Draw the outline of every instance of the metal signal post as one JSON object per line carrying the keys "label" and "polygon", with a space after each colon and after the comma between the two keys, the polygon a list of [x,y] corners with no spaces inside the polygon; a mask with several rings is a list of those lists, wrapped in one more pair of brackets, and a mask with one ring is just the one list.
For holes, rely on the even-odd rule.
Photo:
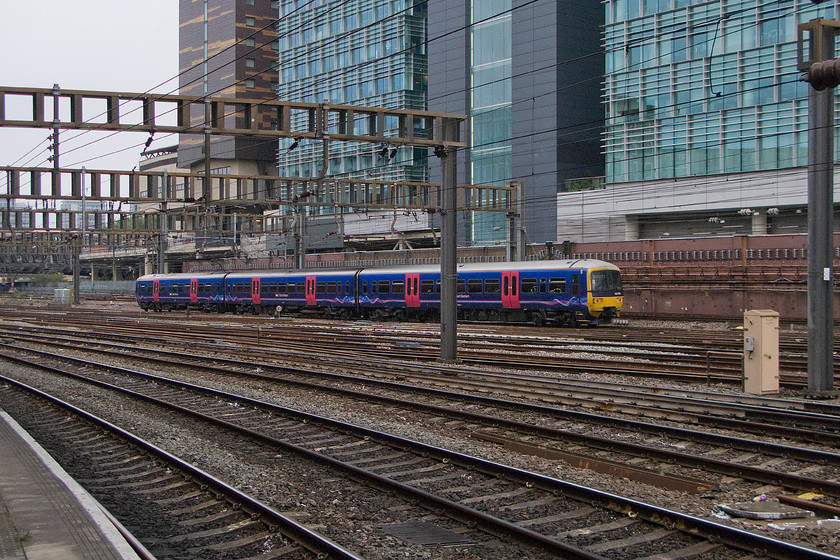
{"label": "metal signal post", "polygon": [[[808,393],[816,397],[834,390],[833,343],[834,293],[833,266],[833,185],[834,164],[833,157],[835,93],[833,88],[838,85],[832,64],[825,64],[834,57],[834,45],[840,22],[833,20],[816,19],[799,25],[798,48],[798,70],[808,73],[805,79],[812,85],[809,91],[809,117],[808,138],[809,152],[808,177]],[[804,52],[805,34],[809,34],[807,58]]]}

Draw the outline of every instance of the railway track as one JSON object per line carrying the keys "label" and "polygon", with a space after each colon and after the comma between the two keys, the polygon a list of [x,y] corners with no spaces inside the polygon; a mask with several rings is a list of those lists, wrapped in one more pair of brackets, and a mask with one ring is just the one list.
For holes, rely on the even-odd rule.
{"label": "railway track", "polygon": [[[545,334],[500,334],[496,326],[480,326],[460,334],[459,357],[463,363],[561,374],[576,373],[583,369],[596,372],[654,378],[740,383],[742,374],[740,341],[737,336],[726,332],[726,340],[718,333],[692,333],[693,341],[676,341],[677,333],[646,329],[638,333],[631,329],[600,329],[594,334],[584,329],[571,330],[517,329],[516,332]],[[236,317],[232,323],[226,315],[221,323],[213,315],[199,314],[197,321],[191,321],[187,314],[168,314],[140,315],[136,318],[81,315],[65,316],[45,313],[21,315],[20,320],[35,324],[50,325],[63,321],[83,329],[92,329],[116,335],[187,341],[204,340],[222,343],[262,345],[304,352],[340,354],[352,358],[362,350],[386,359],[404,357],[408,346],[416,360],[435,361],[439,356],[439,336],[434,325],[404,324],[397,330],[387,325],[364,322],[347,323],[317,320],[297,321]],[[794,335],[780,346],[780,384],[785,387],[803,388],[807,386],[807,353]],[[593,335],[606,339],[599,341],[592,340]]]}
{"label": "railway track", "polygon": [[61,376],[71,375],[80,382],[96,384],[100,391],[116,392],[133,400],[140,399],[169,414],[199,419],[201,424],[226,433],[248,451],[254,445],[297,458],[293,461],[314,461],[373,488],[378,488],[409,503],[421,505],[452,523],[463,523],[460,534],[479,547],[501,547],[515,541],[516,555],[503,554],[492,557],[645,558],[655,555],[672,558],[691,557],[723,559],[749,558],[756,550],[770,558],[832,558],[825,554],[697,518],[563,482],[559,480],[394,436],[233,394],[137,372],[120,371],[91,364],[74,366],[71,374],[66,363],[59,367],[47,366],[45,357],[26,366]]}
{"label": "railway track", "polygon": [[[463,430],[474,437],[511,446],[530,447],[532,453],[548,454],[546,447],[565,448],[571,445],[588,452],[581,456],[595,460],[605,455],[651,473],[663,472],[663,465],[674,465],[697,472],[739,477],[750,481],[773,484],[792,491],[816,491],[840,500],[840,456],[830,451],[840,443],[840,415],[836,406],[824,404],[807,412],[752,404],[746,406],[745,418],[738,419],[709,416],[686,412],[677,397],[669,419],[677,425],[652,424],[636,420],[553,408],[548,406],[474,395],[491,391],[499,376],[491,376],[481,388],[478,381],[463,383],[464,375],[447,377],[447,384],[472,390],[474,394],[430,389],[406,384],[406,378],[418,377],[416,373],[402,375],[399,383],[366,379],[355,375],[328,374],[317,370],[254,364],[243,368],[239,359],[131,348],[129,357],[108,345],[111,349],[88,348],[88,353],[99,352],[114,359],[140,360],[160,368],[177,362],[180,375],[185,375],[185,368],[193,368],[189,376],[202,377],[212,374],[228,382],[257,380],[266,384],[265,391],[272,392],[279,386],[291,386],[362,401],[358,407],[377,406],[402,409],[401,414],[423,414],[428,416],[427,424],[443,421],[458,421]],[[750,431],[811,445],[815,438],[828,448],[823,451],[755,440],[700,431],[711,427],[739,433]],[[624,397],[634,403],[632,411],[637,412],[645,406],[644,398],[661,401],[666,397],[636,392]],[[730,413],[744,408],[743,404],[706,402],[690,399],[696,407],[719,405]],[[66,356],[31,349],[39,359],[58,359]],[[716,485],[695,480],[685,485],[708,489]],[[638,434],[644,434],[645,443],[638,443]],[[764,417],[757,426],[755,419],[762,412]],[[641,473],[641,480],[657,478]],[[523,394],[533,392],[519,387]],[[638,464],[643,459],[652,464]]]}
{"label": "railway track", "polygon": [[63,400],[22,383],[3,377],[0,401],[15,412],[27,429],[45,443],[55,457],[63,458],[66,469],[125,527],[132,527],[129,542],[140,542],[140,551],[147,551],[157,558],[198,558],[223,556],[231,560],[258,556],[267,560],[281,557],[288,560],[315,560],[325,557],[349,560],[361,560],[361,558],[189,463],[139,437]]}

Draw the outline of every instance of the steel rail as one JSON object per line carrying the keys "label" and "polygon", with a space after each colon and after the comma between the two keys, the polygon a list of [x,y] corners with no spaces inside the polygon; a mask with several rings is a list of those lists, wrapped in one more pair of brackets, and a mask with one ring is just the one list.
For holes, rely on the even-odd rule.
{"label": "steel rail", "polygon": [[[606,451],[618,451],[639,457],[654,458],[661,461],[782,486],[795,490],[809,490],[840,497],[840,483],[680,452],[657,449],[644,445],[591,435],[583,435],[564,430],[492,416],[420,402],[402,400],[307,382],[269,376],[260,373],[238,372],[235,374],[265,381],[288,384],[393,406],[406,407],[463,421],[473,421],[489,427],[506,428],[520,434],[536,435],[550,439],[568,441]],[[261,364],[260,368],[312,375],[344,381],[355,381],[399,391],[412,391],[424,395],[516,411],[544,414],[551,417],[611,426],[626,430],[634,430],[656,435],[666,435],[692,441],[780,457],[793,458],[817,464],[840,466],[840,454],[757,441],[657,424],[613,418],[488,397],[479,396],[382,381],[367,382],[367,380],[342,375]],[[36,350],[26,350],[41,355],[109,369],[117,372],[142,376],[150,375],[143,372]],[[201,365],[203,370],[226,374],[231,371],[220,366]],[[233,366],[242,365],[234,360],[215,360]]]}
{"label": "steel rail", "polygon": [[[101,365],[104,369],[118,371],[175,387],[203,393],[216,398],[240,401],[246,405],[301,418],[305,422],[314,422],[339,431],[352,433],[367,438],[372,438],[398,448],[410,448],[485,474],[502,477],[551,492],[561,492],[567,496],[592,503],[599,503],[604,507],[703,538],[712,539],[740,549],[759,551],[773,558],[788,560],[828,560],[836,557],[806,548],[645,503],[571,483],[404,438],[285,407],[216,390],[108,365]],[[462,516],[490,531],[502,531],[506,534],[533,544],[534,540],[549,549],[579,558],[603,560],[602,557],[452,501],[347,464],[328,456],[181,406],[163,401],[128,389],[47,366],[31,362],[31,366],[69,376],[164,406],[247,435],[261,441],[274,444],[344,470],[350,474],[363,477],[380,487],[411,493],[416,499],[436,507],[446,507],[460,520]]]}
{"label": "steel rail", "polygon": [[141,438],[95,415],[43,391],[4,375],[0,375],[3,381],[46,400],[79,416],[130,442],[138,447],[172,465],[212,488],[214,492],[224,497],[232,504],[239,504],[243,511],[260,516],[267,525],[276,529],[287,537],[316,554],[320,555],[324,554],[331,558],[350,560],[365,560],[335,543],[287,517],[265,504],[239,491],[210,474]]}

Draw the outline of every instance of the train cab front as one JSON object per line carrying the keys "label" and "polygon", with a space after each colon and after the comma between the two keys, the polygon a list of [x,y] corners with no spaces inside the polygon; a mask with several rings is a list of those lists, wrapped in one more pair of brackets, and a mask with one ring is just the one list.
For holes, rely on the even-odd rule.
{"label": "train cab front", "polygon": [[616,269],[594,269],[589,272],[589,291],[587,305],[589,313],[592,318],[589,324],[608,324],[620,317],[624,299],[620,271]]}

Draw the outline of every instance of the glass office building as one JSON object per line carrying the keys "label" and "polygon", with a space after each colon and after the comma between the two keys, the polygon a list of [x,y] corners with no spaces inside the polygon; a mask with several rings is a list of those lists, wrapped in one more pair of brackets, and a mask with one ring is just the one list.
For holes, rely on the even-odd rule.
{"label": "glass office building", "polygon": [[[512,176],[511,156],[512,152],[512,48],[511,39],[512,27],[511,0],[486,0],[482,2],[470,2],[470,60],[469,71],[471,88],[470,93],[469,123],[470,173],[471,183],[503,187]],[[476,212],[471,216],[469,236],[471,243],[484,244],[506,240],[505,217],[501,214]]]}
{"label": "glass office building", "polygon": [[[426,38],[426,3],[416,3],[412,0],[319,0],[313,1],[285,0],[280,2],[279,41],[279,99],[286,101],[318,102],[426,110],[427,57],[424,43]],[[428,180],[427,149],[334,142],[330,146],[327,174],[385,180]],[[322,143],[304,141],[292,151],[280,148],[280,174],[285,176],[314,177],[322,171]]]}
{"label": "glass office building", "polygon": [[[429,107],[434,111],[468,115],[465,131],[468,148],[459,154],[459,182],[502,186],[511,181],[523,181],[526,207],[524,219],[528,243],[538,243],[557,239],[556,197],[567,181],[582,177],[603,175],[603,161],[600,147],[603,115],[600,93],[604,67],[600,43],[603,14],[601,0],[580,0],[575,2],[504,0],[429,0]],[[501,244],[506,242],[505,217],[478,212],[459,214],[459,241],[469,244]],[[431,167],[433,180],[440,180],[436,162]]]}
{"label": "glass office building", "polygon": [[604,94],[607,122],[604,142],[607,184],[713,175],[747,173],[807,166],[808,87],[797,70],[797,25],[818,17],[836,18],[835,1],[818,6],[807,0],[607,0],[605,35],[606,72]]}

